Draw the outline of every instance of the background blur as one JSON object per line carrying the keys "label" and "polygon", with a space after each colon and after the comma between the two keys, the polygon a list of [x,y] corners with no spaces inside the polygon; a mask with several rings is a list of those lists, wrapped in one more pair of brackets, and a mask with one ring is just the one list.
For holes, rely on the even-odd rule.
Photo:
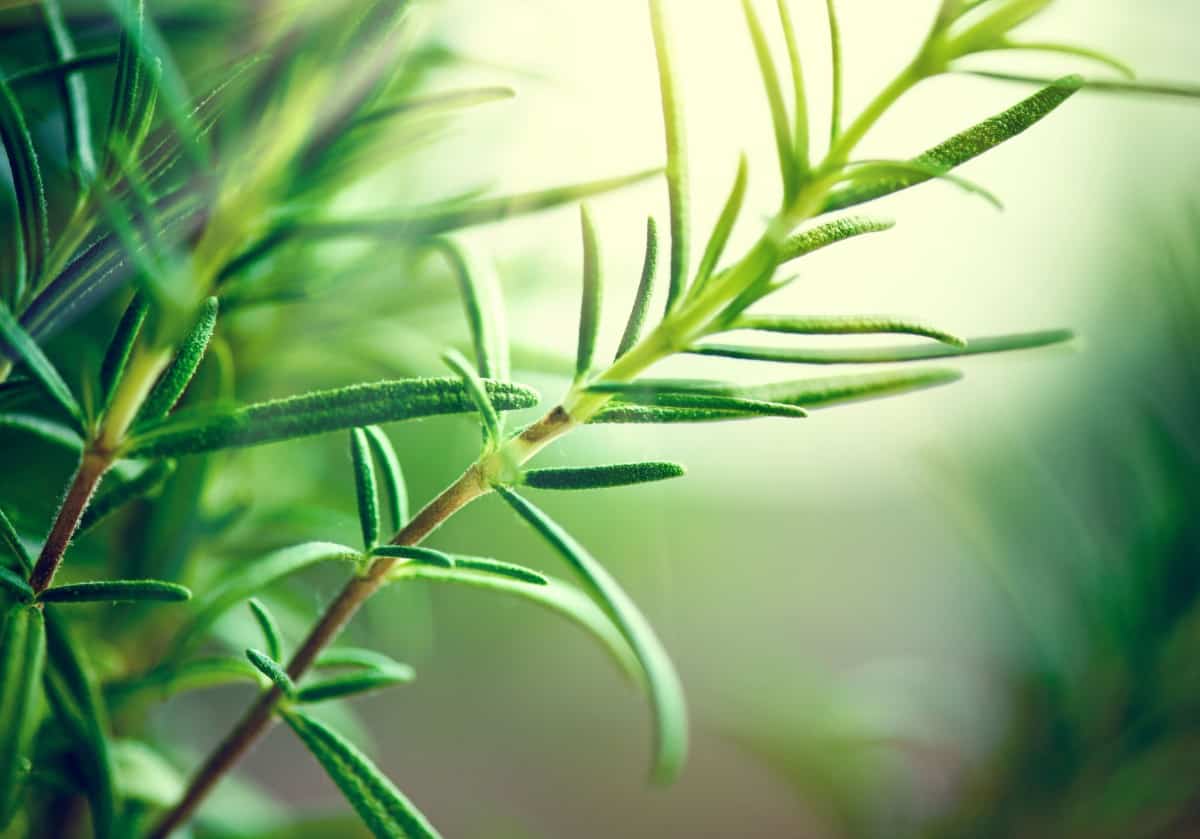
{"label": "background blur", "polygon": [[[536,499],[610,566],[645,610],[680,666],[693,711],[694,753],[682,781],[668,790],[647,787],[645,705],[587,640],[552,617],[469,592],[393,587],[370,604],[353,629],[419,669],[413,686],[355,702],[382,766],[449,837],[878,836],[1191,836],[1200,831],[1200,689],[1193,671],[1200,633],[1194,501],[1199,497],[1200,243],[1200,109],[1180,100],[1080,95],[1031,132],[964,170],[1004,199],[1005,213],[938,183],[888,200],[897,229],[807,259],[804,277],[772,308],[818,314],[880,312],[918,316],[964,336],[1069,325],[1083,336],[1069,348],[966,361],[967,380],[937,391],[817,413],[806,422],[585,429],[545,455],[544,464],[658,457],[688,464],[685,480],[606,492],[601,504],[544,492]],[[459,119],[394,177],[397,195],[444,195],[481,186],[509,192],[643,169],[664,158],[653,56],[643,0],[447,0],[429,13],[428,31],[470,60],[431,79],[433,88],[507,83],[519,96]],[[401,265],[348,292],[277,312],[245,312],[232,327],[243,348],[283,343],[283,355],[239,371],[239,396],[272,395],[360,378],[437,370],[442,347],[467,341],[457,299],[434,282],[407,284]],[[673,16],[686,101],[699,230],[715,219],[742,148],[751,159],[751,200],[768,213],[773,156],[769,120],[736,1],[675,0]],[[249,450],[223,459],[203,500],[209,511],[254,509],[253,522],[205,552],[249,552],[272,520],[271,546],[286,537],[353,540],[357,525],[343,438]],[[578,309],[579,245],[575,213],[565,209],[471,233],[500,259],[520,377],[553,397],[569,364]],[[1191,0],[1064,0],[1030,27],[1030,34],[1098,46],[1132,63],[1144,77],[1200,80],[1200,8]],[[1021,98],[1022,87],[952,76],[921,86],[866,141],[863,157],[913,154]],[[912,55],[938,3],[841,0],[851,114]],[[646,213],[666,218],[665,190],[655,182],[594,201],[610,285],[604,346],[613,348],[638,275]],[[246,762],[243,773],[289,807],[336,815],[345,804],[300,744],[277,733]],[[438,420],[392,430],[417,504],[454,477],[473,454],[478,431],[467,421]],[[488,498],[438,532],[434,545],[556,569],[554,556]],[[155,721],[205,751],[241,710],[250,692],[230,688],[166,705]],[[794,0],[815,114],[827,111],[828,51],[822,3]],[[273,600],[294,640],[330,582],[318,575]],[[989,66],[1069,72],[1071,63],[996,57]],[[379,301],[370,325],[337,316],[367,299]],[[720,377],[721,362],[705,358],[675,365]],[[170,550],[192,549],[173,529]],[[757,232],[738,228],[733,248]]]}

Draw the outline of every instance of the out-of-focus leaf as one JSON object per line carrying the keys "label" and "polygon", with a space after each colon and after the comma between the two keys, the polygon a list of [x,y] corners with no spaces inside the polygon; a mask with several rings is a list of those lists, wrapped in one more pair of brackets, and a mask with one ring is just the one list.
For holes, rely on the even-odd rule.
{"label": "out-of-focus leaf", "polygon": [[83,428],[83,411],[63,379],[32,338],[19,324],[6,305],[0,302],[0,350],[12,360],[22,363],[33,377],[39,382],[48,395],[74,419],[79,427]]}
{"label": "out-of-focus leaf", "polygon": [[41,610],[31,605],[16,605],[8,608],[0,633],[0,830],[9,825],[20,802],[25,782],[25,768],[32,756],[33,737],[39,720],[41,700],[39,689],[43,670],[45,653],[45,629]]}

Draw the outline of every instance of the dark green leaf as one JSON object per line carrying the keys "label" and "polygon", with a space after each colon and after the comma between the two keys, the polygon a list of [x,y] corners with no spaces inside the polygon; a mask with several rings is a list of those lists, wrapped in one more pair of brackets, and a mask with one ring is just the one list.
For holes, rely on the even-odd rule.
{"label": "dark green leaf", "polygon": [[595,423],[659,423],[746,419],[766,417],[804,418],[808,415],[804,409],[794,405],[773,401],[734,396],[681,393],[635,393],[618,402],[610,403],[589,421]]}
{"label": "dark green leaf", "polygon": [[291,678],[281,665],[269,656],[255,649],[251,648],[245,651],[246,657],[255,668],[265,676],[281,690],[286,697],[293,697],[296,693],[296,686]]}
{"label": "dark green leaf", "polygon": [[457,277],[476,359],[476,367],[481,377],[506,381],[509,377],[508,350],[502,298],[494,270],[488,262],[468,247],[451,239],[443,238],[437,242]]}
{"label": "dark green leaf", "polygon": [[34,592],[25,578],[6,567],[0,565],[0,589],[6,590],[11,597],[22,604],[34,600]]}
{"label": "dark green leaf", "polygon": [[450,568],[454,567],[454,558],[450,555],[438,550],[420,546],[388,545],[380,545],[371,550],[371,555],[402,559],[418,563],[433,565],[439,567]]}
{"label": "dark green leaf", "polygon": [[748,170],[746,157],[743,153],[740,158],[734,185],[711,234],[699,266],[691,295],[698,295],[715,270],[727,244],[734,225],[741,211],[746,191]]}
{"label": "dark green leaf", "polygon": [[646,244],[641,276],[627,323],[615,357],[619,358],[629,351],[640,339],[654,288],[657,269],[658,239],[656,222],[653,217],[648,217],[647,222]]}
{"label": "dark green leaf", "polygon": [[175,471],[175,461],[153,461],[132,478],[112,485],[109,481],[105,481],[105,489],[98,494],[85,511],[81,519],[77,533],[82,534],[102,522],[106,517],[134,500],[148,496],[160,490],[166,481]]}
{"label": "dark green leaf", "polygon": [[268,655],[275,660],[281,660],[283,656],[283,649],[279,627],[273,616],[264,604],[258,598],[252,598],[248,601],[248,605],[264,639]]}
{"label": "dark green leaf", "polygon": [[100,386],[104,409],[108,406],[124,371],[149,309],[144,297],[139,294],[134,296],[124,312],[105,352],[100,371]]}
{"label": "dark green leaf", "polygon": [[4,303],[0,301],[0,350],[11,359],[24,364],[30,374],[41,384],[43,388],[77,423],[79,428],[83,428],[83,412],[65,382],[28,333],[22,328]]}
{"label": "dark green leaf", "polygon": [[667,305],[668,312],[684,292],[688,273],[690,228],[690,203],[686,139],[684,130],[682,101],[674,70],[674,62],[663,0],[650,0],[651,22],[658,69],[665,133],[667,157],[667,179],[670,214],[671,253]]}
{"label": "dark green leaf", "polygon": [[522,480],[524,484],[535,488],[557,490],[572,490],[616,487],[664,480],[683,476],[686,470],[679,464],[667,462],[640,462],[575,468],[546,468],[525,470]]}
{"label": "dark green leaf", "polygon": [[47,79],[66,77],[79,71],[103,66],[116,61],[119,52],[115,49],[105,48],[81,52],[71,59],[35,66],[12,73],[7,77],[7,81],[14,86],[40,82]]}
{"label": "dark green leaf", "polygon": [[23,771],[32,756],[33,739],[40,716],[41,694],[39,688],[43,670],[45,651],[45,629],[41,610],[28,604],[9,607],[0,629],[0,831],[9,825],[20,802],[24,785]]}
{"label": "dark green leaf", "polygon": [[887,231],[895,226],[895,221],[854,216],[850,216],[829,222],[791,236],[781,246],[779,260],[780,265],[842,241],[862,235]]}
{"label": "dark green leaf", "polygon": [[11,413],[9,414],[0,414],[0,428],[15,429],[30,433],[43,441],[59,447],[77,455],[81,453],[83,446],[83,440],[78,430],[54,421],[30,414]]}
{"label": "dark green leaf", "polygon": [[498,487],[497,491],[527,523],[540,533],[585,582],[588,589],[601,603],[635,653],[645,675],[655,714],[655,748],[654,779],[665,782],[673,780],[682,768],[687,748],[687,715],[681,685],[673,665],[649,624],[612,576],[571,536],[537,507],[507,488]]}
{"label": "dark green leaf", "polygon": [[298,689],[295,696],[297,701],[303,703],[312,703],[343,698],[411,682],[415,677],[415,673],[411,668],[403,669],[398,668],[389,671],[371,670],[356,672],[318,681]]}
{"label": "dark green leaf", "polygon": [[[92,147],[88,93],[85,80],[80,74],[65,71],[54,74],[63,104],[66,138],[72,166],[81,187],[86,187],[95,179],[96,163]],[[58,0],[42,0],[40,5],[47,28],[52,53],[60,67],[66,66],[77,58],[75,43]]]}
{"label": "dark green leaf", "polygon": [[181,602],[191,599],[191,591],[185,587],[174,583],[157,580],[103,580],[58,586],[43,591],[39,597],[40,602],[76,603],[81,602],[125,602],[148,601]]}
{"label": "dark green leaf", "polygon": [[[250,446],[371,424],[435,415],[468,412],[475,408],[464,383],[453,379],[410,379],[358,385],[311,393],[192,418],[175,417],[158,426],[152,426],[135,435],[126,454],[130,456],[170,456]],[[538,403],[537,393],[523,386],[489,381],[484,383],[497,410],[511,410],[532,407]]]}
{"label": "dark green leaf", "polygon": [[378,488],[373,464],[366,435],[361,429],[355,428],[350,430],[350,448],[355,480],[356,497],[364,548],[368,550],[375,546],[379,539],[380,527],[378,501]]}
{"label": "dark green leaf", "polygon": [[799,176],[790,123],[778,75],[763,28],[751,0],[742,0],[743,9],[764,86],[772,121],[783,187],[785,205],[790,205],[798,187]]}
{"label": "dark green leaf", "polygon": [[21,237],[13,239],[14,253],[18,254],[14,286],[9,299],[15,302],[23,296],[27,287],[37,287],[49,245],[49,222],[40,166],[21,106],[7,82],[0,78],[0,139],[8,159],[16,202],[17,216],[15,228]]}
{"label": "dark green leaf", "polygon": [[17,567],[26,573],[31,572],[34,566],[33,560],[12,523],[3,510],[0,508],[0,542],[11,556],[16,560]]}
{"label": "dark green leaf", "polygon": [[461,354],[454,350],[450,350],[443,354],[443,359],[452,370],[458,374],[466,391],[475,407],[480,419],[486,445],[490,449],[497,447],[501,442],[503,434],[501,419],[489,395],[484,383],[470,364]]}
{"label": "dark green leaf", "polygon": [[165,418],[181,397],[192,379],[203,358],[215,328],[219,305],[217,297],[208,297],[202,305],[199,317],[180,345],[178,352],[151,392],[138,415],[138,423],[150,423]]}
{"label": "dark green leaf", "polygon": [[993,336],[972,339],[963,346],[949,346],[944,344],[834,349],[815,348],[800,349],[713,344],[703,344],[693,348],[689,352],[702,355],[777,362],[811,364],[866,364],[919,361],[1012,351],[1047,346],[1071,340],[1075,336],[1066,329],[1040,332]]}
{"label": "dark green leaf", "polygon": [[[1055,82],[1013,107],[961,133],[915,158],[914,162],[934,168],[943,174],[977,157],[1024,132],[1049,114],[1078,91],[1085,84],[1079,76],[1068,76]],[[823,208],[823,212],[831,212],[866,202],[928,181],[931,177],[916,171],[906,176],[867,185],[845,187],[831,192]]]}
{"label": "dark green leaf", "polygon": [[386,496],[393,530],[398,532],[407,522],[409,514],[407,490],[399,460],[386,434],[376,426],[368,426],[364,429],[377,466],[381,474],[386,491]]}
{"label": "dark green leaf", "polygon": [[583,256],[582,290],[575,373],[576,380],[580,381],[586,378],[593,364],[598,334],[603,287],[603,281],[598,241],[593,219],[586,205],[581,205],[581,221]]}
{"label": "dark green leaf", "polygon": [[458,555],[454,555],[453,559],[455,568],[508,577],[518,581],[532,585],[543,586],[550,584],[548,578],[541,574],[525,567],[488,558]]}

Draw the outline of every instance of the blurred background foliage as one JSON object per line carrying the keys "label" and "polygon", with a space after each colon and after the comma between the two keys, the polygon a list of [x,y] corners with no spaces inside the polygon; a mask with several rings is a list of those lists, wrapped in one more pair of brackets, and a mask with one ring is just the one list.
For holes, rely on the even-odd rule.
{"label": "blurred background foliage", "polygon": [[[627,582],[679,662],[695,712],[695,752],[683,781],[667,791],[643,788],[643,707],[586,639],[549,617],[474,594],[393,585],[371,601],[351,631],[419,669],[413,686],[328,710],[450,836],[1186,837],[1200,830],[1200,685],[1189,666],[1200,651],[1197,500],[1200,496],[1200,220],[1195,203],[1200,118],[1185,105],[1083,96],[1020,143],[969,171],[1006,199],[1005,216],[937,189],[891,200],[902,226],[882,240],[814,259],[810,282],[790,292],[810,310],[913,312],[966,333],[1068,324],[1084,336],[1075,348],[981,362],[962,385],[787,426],[726,431],[714,450],[708,429],[587,430],[547,458],[670,456],[692,467],[686,482],[618,490],[587,510],[551,496],[543,502]],[[639,2],[448,1],[426,10],[406,90],[435,91],[470,85],[512,85],[519,98],[456,117],[400,121],[388,131],[369,187],[338,198],[351,208],[406,207],[485,189],[529,189],[631,171],[660,162],[652,56]],[[404,248],[337,243],[285,251],[265,274],[250,273],[195,386],[197,394],[262,398],[371,378],[439,372],[443,346],[467,340],[450,275]],[[124,512],[76,544],[66,575],[158,576],[202,584],[270,549],[305,539],[355,540],[353,484],[343,438],[336,436],[184,461],[156,501]],[[706,0],[678,18],[696,161],[699,212],[716,215],[737,147],[768,161],[752,57],[733,20],[737,4]],[[578,246],[570,212],[554,213],[471,234],[500,257],[520,379],[556,393],[574,323]],[[198,835],[355,836],[339,796],[297,742],[273,736],[207,806]],[[1200,78],[1193,42],[1200,14],[1191,2],[1062,2],[1038,27],[1113,50],[1149,76]],[[212,84],[294,3],[152,2],[151,13],[197,90]],[[912,46],[935,3],[844,2],[849,99],[862,96]],[[188,768],[244,708],[249,689],[225,688],[166,702],[131,739],[174,744],[164,753],[132,745],[121,759]],[[952,78],[917,92],[879,140],[917,149],[1017,98],[1017,88]],[[0,437],[0,503],[25,533],[42,532],[74,463],[34,438]],[[418,503],[443,487],[474,454],[478,431],[470,421],[439,419],[389,429]],[[448,523],[435,545],[549,563],[534,536],[508,526],[499,501],[489,498]],[[158,612],[127,605],[119,622],[96,609],[96,661],[115,679],[167,637]],[[644,213],[663,203],[656,186],[600,199],[597,218],[610,233],[609,274],[633,288]],[[78,372],[101,351],[122,300],[110,299],[47,345],[61,369]],[[51,193],[70,182],[58,111],[50,87],[24,97]],[[333,583],[319,572],[276,588],[267,599],[294,642]],[[4,71],[45,60],[18,7],[0,12]],[[69,5],[82,49],[110,46],[116,29],[97,6]],[[224,619],[218,630],[239,647],[254,633],[249,613]],[[812,33],[813,87],[820,90],[821,32]],[[298,810],[314,817],[305,834],[281,821]],[[169,778],[145,797],[171,798]],[[238,358],[232,379],[219,361]]]}

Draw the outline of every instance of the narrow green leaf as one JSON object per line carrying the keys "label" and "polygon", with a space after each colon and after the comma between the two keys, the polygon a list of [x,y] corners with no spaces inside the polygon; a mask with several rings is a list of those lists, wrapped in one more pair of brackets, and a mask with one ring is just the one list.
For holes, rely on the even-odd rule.
{"label": "narrow green leaf", "polygon": [[989,50],[1004,42],[1009,32],[1045,10],[1054,0],[1009,0],[998,4],[988,13],[959,34],[946,46],[952,55],[965,55],[970,53]]}
{"label": "narrow green leaf", "polygon": [[103,66],[116,62],[118,51],[112,47],[80,52],[70,59],[30,67],[8,75],[6,80],[13,86],[36,83],[46,80],[69,76],[79,71]]}
{"label": "narrow green leaf", "polygon": [[981,197],[998,209],[1003,209],[1003,204],[995,194],[971,180],[946,172],[942,167],[921,161],[870,160],[851,163],[846,169],[845,176],[840,180],[850,188],[872,190],[880,183],[890,185],[914,177],[920,177],[926,180],[941,180],[954,185],[966,192]]}
{"label": "narrow green leaf", "polygon": [[575,372],[575,381],[583,381],[588,375],[594,361],[599,324],[603,287],[603,280],[597,235],[591,214],[586,204],[581,206],[581,222],[583,253],[582,292]]}
{"label": "narrow green leaf", "polygon": [[893,220],[854,216],[847,216],[792,235],[781,245],[779,261],[781,265],[840,242],[863,235],[887,231],[896,226]]}
{"label": "narrow green leaf", "polygon": [[628,645],[607,615],[587,595],[568,583],[547,577],[544,583],[535,584],[503,574],[478,572],[462,567],[449,567],[434,561],[417,559],[414,555],[415,561],[398,568],[392,572],[397,580],[421,580],[469,587],[518,598],[538,605],[571,621],[601,643],[624,675],[636,680],[641,679],[641,670]]}
{"label": "narrow green leaf", "polygon": [[687,716],[681,684],[669,657],[649,624],[612,576],[576,540],[533,504],[505,487],[497,487],[497,491],[524,520],[543,536],[584,581],[589,591],[599,600],[633,650],[644,672],[655,715],[655,756],[653,778],[662,782],[673,780],[682,768],[687,748]]}
{"label": "narrow green leaf", "polygon": [[953,347],[966,347],[966,341],[945,331],[912,320],[885,316],[791,316],[769,315],[743,315],[731,324],[730,329],[739,329],[788,334],[818,335],[877,334],[904,334],[929,338]]}
{"label": "narrow green leaf", "polygon": [[355,480],[356,497],[364,548],[369,550],[379,542],[380,528],[377,481],[366,434],[360,429],[355,428],[350,430],[350,449]]}
{"label": "narrow green leaf", "polygon": [[328,542],[308,542],[275,551],[260,559],[253,560],[223,576],[219,583],[196,601],[194,616],[180,631],[173,643],[168,659],[178,659],[200,640],[204,634],[220,616],[234,606],[258,594],[279,580],[322,562],[334,560],[357,560],[361,554],[352,547]]}
{"label": "narrow green leaf", "polygon": [[932,369],[916,373],[890,372],[867,375],[854,375],[801,380],[746,387],[746,394],[758,398],[813,408],[855,401],[905,394],[951,383],[962,379],[960,371],[949,369]]}
{"label": "narrow green leaf", "polygon": [[[477,409],[464,382],[453,379],[409,379],[364,384],[306,394],[190,418],[176,417],[156,426],[148,427],[134,436],[126,455],[138,457],[162,457],[257,445],[359,426],[436,415],[468,412]],[[492,404],[499,410],[514,410],[535,406],[539,400],[535,391],[520,385],[489,381],[484,383]]]}
{"label": "narrow green leaf", "polygon": [[715,270],[727,244],[735,223],[741,211],[747,185],[747,159],[744,153],[740,157],[739,164],[734,184],[708,241],[697,272],[691,295],[698,296]]}
{"label": "narrow green leaf", "polygon": [[484,434],[486,446],[491,449],[499,445],[503,434],[500,417],[481,379],[467,360],[454,349],[443,353],[443,359],[452,370],[458,374],[479,415]]}
{"label": "narrow green leaf", "polygon": [[621,403],[611,403],[590,419],[588,423],[599,424],[666,424],[746,420],[759,418],[763,414],[723,408],[651,406]]}
{"label": "narrow green leaf", "polygon": [[0,831],[9,825],[21,800],[24,784],[24,768],[32,758],[33,738],[39,721],[41,700],[39,688],[43,671],[45,652],[45,633],[42,611],[28,604],[9,607],[0,629]]}
{"label": "narrow green leaf", "polygon": [[72,417],[82,430],[83,424],[83,412],[65,382],[31,337],[19,324],[6,305],[0,302],[0,350],[11,359],[24,364],[29,373],[41,384],[46,393]]}
{"label": "narrow green leaf", "polygon": [[13,300],[22,297],[26,288],[38,286],[44,261],[49,248],[49,221],[40,166],[21,106],[8,83],[0,78],[0,140],[7,155],[18,212],[16,226],[21,237],[14,242],[23,254],[23,262],[19,260]]}
{"label": "narrow green leaf", "polygon": [[462,569],[511,578],[520,582],[538,586],[544,586],[549,585],[549,580],[546,576],[525,567],[488,558],[470,556],[454,555],[454,567]]}
{"label": "narrow green leaf", "polygon": [[100,370],[100,389],[104,407],[107,408],[118,383],[122,377],[133,348],[149,310],[149,306],[142,295],[136,294],[125,310],[116,328],[105,353]]}
{"label": "narrow green leaf", "polygon": [[355,118],[354,123],[356,127],[397,116],[412,117],[436,116],[457,110],[514,98],[516,94],[512,88],[495,86],[444,92],[427,96],[412,97],[399,102],[380,105],[364,112]]}
{"label": "narrow green leaf", "polygon": [[1053,53],[1083,59],[1103,65],[1115,71],[1130,80],[1136,80],[1136,71],[1128,64],[1108,54],[1098,50],[1072,44],[1048,42],[1023,42],[1005,41],[1003,45],[997,48],[1005,50]]}
{"label": "narrow green leaf", "polygon": [[[807,411],[794,405],[733,395],[670,392],[632,391],[621,396],[621,400],[609,404],[591,421],[606,423],[699,421],[703,419],[746,419],[760,417],[807,418]],[[642,411],[637,407],[656,409],[670,409],[663,412],[658,410]]]}
{"label": "narrow green leaf", "polygon": [[257,598],[248,599],[248,605],[264,639],[268,655],[274,660],[283,660],[283,647],[279,627],[273,616],[262,601]]}
{"label": "narrow green leaf", "polygon": [[71,453],[80,454],[83,447],[83,440],[78,431],[60,423],[30,414],[13,413],[11,414],[0,414],[0,428],[21,430],[33,435],[46,442],[59,447]]}
{"label": "narrow green leaf", "polygon": [[790,205],[800,183],[790,121],[777,72],[763,28],[751,0],[742,0],[742,5],[769,106],[772,121],[783,187],[785,207]]}
{"label": "narrow green leaf", "polygon": [[376,464],[382,477],[393,531],[398,531],[407,523],[409,516],[409,507],[407,490],[399,460],[389,438],[378,426],[366,426],[364,430]]}
{"label": "narrow green leaf", "polygon": [[152,495],[162,488],[166,481],[175,471],[175,461],[164,460],[152,462],[130,479],[114,483],[110,480],[105,481],[104,488],[89,505],[81,518],[77,533],[81,535],[99,524],[107,517],[132,501]]}
{"label": "narrow green leaf", "polygon": [[374,650],[354,647],[338,647],[325,650],[318,658],[314,666],[319,669],[340,669],[345,668],[362,669],[386,672],[413,672],[411,667]]}
{"label": "narrow green leaf", "polygon": [[371,549],[371,555],[395,558],[422,564],[426,564],[444,568],[453,568],[455,563],[452,556],[441,551],[421,546],[389,545],[381,545]]}
{"label": "narrow green leaf", "polygon": [[165,418],[182,396],[202,361],[214,331],[217,319],[219,305],[217,297],[208,297],[201,307],[199,317],[182,342],[174,358],[149,395],[139,413],[138,422],[143,423],[153,422]]}
{"label": "narrow green leaf", "polygon": [[284,720],[313,754],[377,839],[439,839],[439,835],[426,819],[373,763],[350,743],[322,723],[297,710],[290,709],[282,713]]}
{"label": "narrow green leaf", "polygon": [[1075,336],[1065,329],[1039,332],[992,336],[972,339],[963,346],[950,346],[942,344],[834,349],[816,348],[795,349],[791,348],[760,347],[720,344],[701,344],[687,351],[694,354],[730,358],[804,364],[865,364],[910,362],[1004,352],[1042,347],[1069,341]]}
{"label": "narrow green leaf", "polygon": [[839,23],[834,0],[826,0],[826,4],[831,48],[831,62],[832,84],[830,132],[830,141],[831,145],[837,141],[841,133],[842,107],[843,97],[843,74],[842,43]]}
{"label": "narrow green leaf", "polygon": [[[1083,90],[1089,92],[1141,95],[1158,95],[1191,99],[1200,98],[1200,85],[1166,81],[1154,81],[1146,80],[1132,81],[1088,78],[1083,80]],[[1001,81],[1043,86],[1053,84],[1054,80],[1048,77],[991,71],[962,69],[954,71],[960,74]]]}
{"label": "narrow green leaf", "polygon": [[683,476],[686,470],[679,464],[667,462],[640,462],[575,468],[546,468],[525,470],[522,481],[525,485],[540,489],[559,490],[573,490],[616,487],[659,481]]}
{"label": "narrow green leaf", "polygon": [[410,683],[415,677],[415,672],[410,668],[405,671],[397,669],[390,671],[371,670],[356,672],[318,681],[298,689],[295,695],[296,701],[303,703],[312,703],[349,697],[402,684]]}
{"label": "narrow green leaf", "polygon": [[794,116],[793,135],[795,160],[800,174],[806,173],[810,167],[810,138],[807,96],[798,41],[788,5],[788,0],[777,0],[777,8],[787,48],[792,81],[795,112]]}
{"label": "narrow green leaf", "polygon": [[83,602],[125,602],[148,601],[181,602],[191,599],[191,591],[182,585],[158,580],[102,580],[59,586],[44,590],[39,597],[40,602],[78,603]]}
{"label": "narrow green leaf", "polygon": [[258,670],[242,657],[214,656],[190,660],[180,664],[170,662],[148,674],[127,681],[111,683],[106,686],[106,696],[116,705],[145,693],[150,693],[159,700],[165,700],[178,694],[247,682],[258,683]]}
{"label": "narrow green leaf", "polygon": [[291,678],[282,666],[269,656],[255,649],[251,648],[245,651],[246,657],[254,667],[278,687],[286,697],[290,698],[296,696],[296,686]]}
{"label": "narrow green leaf", "polygon": [[503,297],[500,293],[494,267],[474,250],[452,239],[442,238],[435,243],[445,255],[458,281],[476,358],[476,366],[481,377],[504,381],[509,378],[508,343],[505,325]]}
{"label": "narrow green leaf", "polygon": [[[92,147],[87,85],[83,77],[79,73],[65,72],[56,75],[56,81],[63,104],[66,139],[72,167],[82,189],[94,180],[97,166]],[[75,43],[58,0],[42,0],[40,6],[46,26],[51,52],[59,65],[66,65],[77,57]]]}
{"label": "narrow green leaf", "polygon": [[84,647],[72,636],[67,623],[53,606],[43,606],[46,635],[46,668],[44,682],[46,693],[59,723],[67,729],[75,751],[75,759],[86,780],[85,789],[91,808],[92,829],[96,839],[108,839],[116,836],[117,795],[113,759],[110,753],[108,715]]}
{"label": "narrow green leaf", "polygon": [[648,217],[645,251],[641,276],[629,317],[616,354],[616,358],[623,357],[640,339],[654,288],[657,270],[658,241],[657,226],[653,217]]}
{"label": "narrow green leaf", "polygon": [[0,589],[6,590],[11,597],[20,603],[26,603],[34,600],[34,593],[25,578],[6,567],[0,565]]}
{"label": "narrow green leaf", "polygon": [[[1049,114],[1082,88],[1084,82],[1079,76],[1068,76],[1054,82],[1011,108],[961,133],[915,158],[914,162],[945,173],[979,156],[1024,132]],[[928,181],[931,177],[921,172],[913,172],[907,176],[866,185],[844,187],[831,192],[822,211],[831,212],[866,202]]]}
{"label": "narrow green leaf", "polygon": [[6,548],[8,552],[16,561],[17,567],[26,573],[31,572],[34,566],[34,562],[11,521],[4,511],[0,508],[0,543]]}
{"label": "narrow green leaf", "polygon": [[690,243],[690,199],[688,183],[688,166],[682,102],[676,78],[668,25],[663,0],[649,0],[653,37],[658,69],[665,132],[667,159],[667,179],[670,214],[671,257],[666,310],[670,311],[683,294],[687,280]]}

